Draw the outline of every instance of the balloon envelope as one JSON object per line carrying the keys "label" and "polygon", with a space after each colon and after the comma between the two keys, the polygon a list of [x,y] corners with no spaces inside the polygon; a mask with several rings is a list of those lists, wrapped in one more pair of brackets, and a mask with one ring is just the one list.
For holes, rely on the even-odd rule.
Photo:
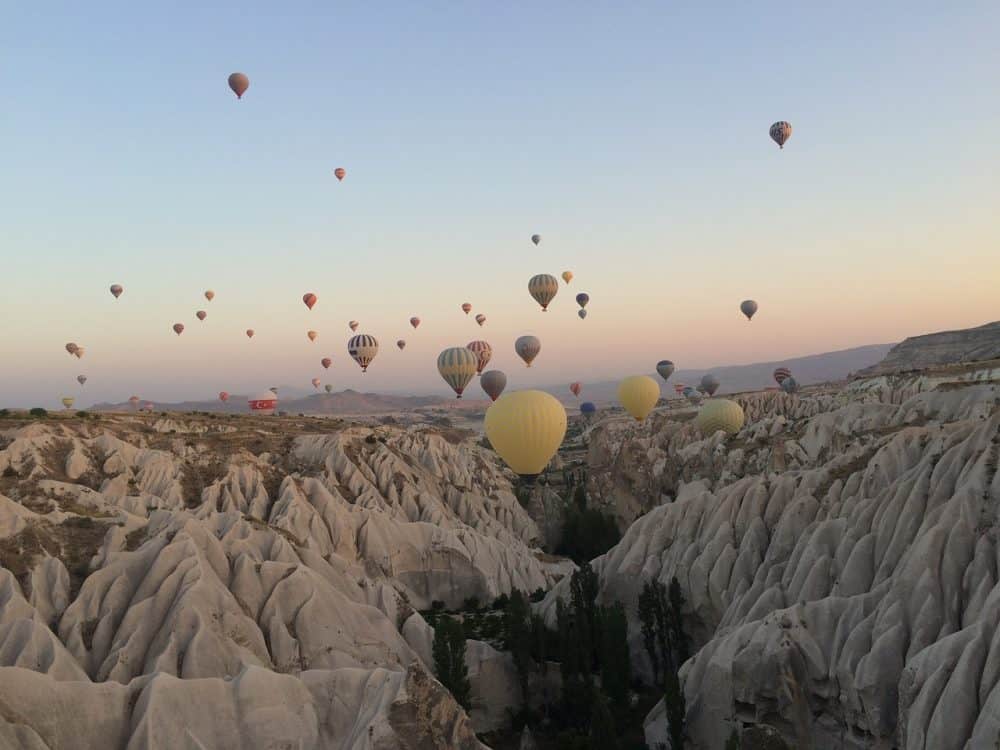
{"label": "balloon envelope", "polygon": [[305,293],[302,298],[304,304],[311,310],[317,302],[317,296],[313,293]]}
{"label": "balloon envelope", "polygon": [[406,341],[402,339],[398,340],[397,340],[396,344],[399,349],[402,350],[404,349],[406,345]]}
{"label": "balloon envelope", "polygon": [[570,390],[574,396],[579,396],[581,391],[582,387],[581,383],[577,382],[570,383]]}
{"label": "balloon envelope", "polygon": [[208,290],[204,292],[204,294],[205,298],[209,301],[213,301],[215,294],[215,292],[211,290]]}
{"label": "balloon envelope", "polygon": [[415,329],[420,325],[421,321],[422,320],[418,317],[415,316],[410,318],[410,322],[411,326]]}
{"label": "balloon envelope", "polygon": [[597,410],[596,406],[591,402],[583,402],[580,407],[581,413],[586,416],[593,415]]}
{"label": "balloon envelope", "polygon": [[659,375],[666,381],[673,373],[675,369],[675,366],[673,362],[669,360],[662,360],[657,363],[656,368]]}
{"label": "balloon envelope", "polygon": [[660,391],[658,383],[650,377],[645,375],[636,375],[625,378],[619,385],[618,398],[624,407],[636,420],[643,421],[655,406],[660,396]]}
{"label": "balloon envelope", "polygon": [[505,394],[490,406],[486,413],[484,424],[485,433],[493,448],[515,473],[530,482],[544,470],[562,443],[567,428],[567,418],[565,409],[555,397],[542,391],[528,390]]}
{"label": "balloon envelope", "polygon": [[710,373],[705,375],[701,378],[700,385],[709,396],[713,396],[720,386],[720,382],[716,376]]}
{"label": "balloon envelope", "polygon": [[321,382],[319,378],[313,378],[311,381],[312,385],[317,389],[319,388]]}
{"label": "balloon envelope", "polygon": [[353,320],[349,322],[349,327],[351,331],[356,331],[359,326],[359,322],[355,320]]}
{"label": "balloon envelope", "polygon": [[229,398],[229,393],[225,391],[221,391],[219,394],[219,400],[223,402],[227,402]]}
{"label": "balloon envelope", "polygon": [[774,370],[773,375],[774,379],[780,387],[787,378],[791,377],[791,372],[788,368],[784,367],[779,367]]}
{"label": "balloon envelope", "polygon": [[587,293],[580,293],[576,295],[576,302],[581,308],[585,308],[589,302],[590,298]]}
{"label": "balloon envelope", "polygon": [[348,350],[351,357],[362,367],[362,371],[366,372],[369,365],[377,354],[379,346],[377,340],[372,336],[365,334],[360,334],[351,338],[348,343]]}
{"label": "balloon envelope", "polygon": [[247,329],[245,333],[248,338],[252,338],[255,334],[255,333],[254,329]]}
{"label": "balloon envelope", "polygon": [[730,435],[735,435],[743,426],[745,419],[742,407],[734,401],[720,398],[707,400],[701,408],[695,419],[695,424],[704,437],[708,437],[721,430]]}
{"label": "balloon envelope", "polygon": [[475,316],[475,320],[480,327],[482,327],[486,321],[486,316],[481,313]]}
{"label": "balloon envelope", "polygon": [[471,311],[472,307],[471,303],[466,302],[461,305],[461,309],[468,315]]}
{"label": "balloon envelope", "polygon": [[444,380],[457,394],[457,398],[461,398],[464,389],[477,372],[478,360],[477,354],[466,347],[452,347],[440,352],[437,362],[438,372]]}
{"label": "balloon envelope", "polygon": [[558,292],[559,287],[557,279],[549,274],[539,274],[534,276],[529,280],[528,287],[529,292],[532,297],[541,307],[543,311],[547,311],[547,307]]}
{"label": "balloon envelope", "polygon": [[83,375],[79,375],[77,378],[78,383],[82,386],[87,382],[87,376]]}
{"label": "balloon envelope", "polygon": [[332,392],[333,388],[333,386],[327,383],[324,387],[325,390],[328,394]]}
{"label": "balloon envelope", "polygon": [[481,340],[476,340],[467,344],[466,348],[473,352],[478,359],[478,363],[476,372],[481,375],[483,369],[489,362],[492,356],[492,348],[488,342]]}
{"label": "balloon envelope", "polygon": [[566,284],[569,284],[574,277],[574,274],[570,271],[566,270],[561,274],[562,278]]}
{"label": "balloon envelope", "polygon": [[589,312],[585,309],[580,308],[577,312],[578,317],[581,319],[586,319],[588,313]]}
{"label": "balloon envelope", "polygon": [[785,393],[792,394],[798,391],[799,387],[797,382],[794,377],[790,376],[781,383],[781,388]]}
{"label": "balloon envelope", "polygon": [[515,351],[522,360],[526,363],[527,367],[530,367],[532,362],[540,352],[541,346],[540,340],[536,337],[532,335],[526,335],[518,338],[515,343]]}
{"label": "balloon envelope", "polygon": [[184,330],[184,325],[180,323],[175,323],[172,327],[174,332],[179,336]]}
{"label": "balloon envelope", "polygon": [[75,401],[74,397],[62,397],[62,403],[64,407],[68,409],[72,407]]}
{"label": "balloon envelope", "polygon": [[234,72],[228,78],[228,84],[232,91],[237,95],[238,99],[241,99],[243,94],[245,93],[249,86],[249,80],[247,76],[240,72]]}
{"label": "balloon envelope", "polygon": [[72,342],[68,342],[65,346],[66,351],[71,355],[73,355],[79,347],[78,345]]}
{"label": "balloon envelope", "polygon": [[321,364],[324,368],[325,369],[329,369],[332,363],[332,359],[330,358],[324,358],[322,359],[321,360]]}
{"label": "balloon envelope", "polygon": [[207,313],[202,310],[200,310],[196,312],[196,316],[200,321],[204,321],[207,317]]}
{"label": "balloon envelope", "polygon": [[783,146],[791,136],[792,132],[792,126],[787,121],[779,121],[772,124],[769,130],[770,137],[778,144],[780,149],[783,149]]}
{"label": "balloon envelope", "polygon": [[346,175],[346,171],[343,167],[339,167],[334,170],[334,174],[338,181],[342,181]]}
{"label": "balloon envelope", "polygon": [[123,287],[118,284],[113,284],[110,288],[110,292],[116,299],[120,297],[123,292]]}
{"label": "balloon envelope", "polygon": [[314,330],[310,330],[308,331],[307,332],[307,336],[310,341],[315,341],[316,337],[317,339],[318,333]]}
{"label": "balloon envelope", "polygon": [[480,385],[493,402],[501,395],[505,388],[507,383],[507,378],[504,372],[497,370],[491,370],[482,374],[480,381]]}
{"label": "balloon envelope", "polygon": [[756,302],[752,300],[744,300],[740,305],[741,312],[746,316],[748,320],[751,320],[753,316],[758,310],[758,306]]}
{"label": "balloon envelope", "polygon": [[540,244],[541,239],[541,235],[537,234],[533,234],[531,237],[531,240],[536,246]]}
{"label": "balloon envelope", "polygon": [[81,346],[77,346],[72,353],[76,358],[80,359],[84,356],[85,348]]}

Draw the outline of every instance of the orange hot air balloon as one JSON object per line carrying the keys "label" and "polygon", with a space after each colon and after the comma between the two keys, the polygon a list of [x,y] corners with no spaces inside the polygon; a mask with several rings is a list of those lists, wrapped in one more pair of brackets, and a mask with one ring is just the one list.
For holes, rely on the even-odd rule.
{"label": "orange hot air balloon", "polygon": [[200,310],[196,312],[196,316],[200,321],[204,321],[207,317],[207,313],[202,310]]}
{"label": "orange hot air balloon", "polygon": [[306,293],[302,299],[307,308],[311,310],[316,303],[318,298],[315,294],[311,293]]}
{"label": "orange hot air balloon", "polygon": [[184,325],[180,323],[175,323],[172,327],[175,333],[179,336],[184,330]]}
{"label": "orange hot air balloon", "polygon": [[339,167],[334,170],[334,174],[338,181],[342,181],[346,175],[346,171],[343,167]]}
{"label": "orange hot air balloon", "polygon": [[307,337],[308,337],[310,341],[315,341],[316,337],[317,339],[318,333],[314,330],[309,330],[307,333]]}
{"label": "orange hot air balloon", "polygon": [[85,351],[84,347],[78,345],[74,350],[72,354],[78,359],[82,359],[84,355]]}
{"label": "orange hot air balloon", "polygon": [[215,292],[211,290],[206,290],[204,293],[205,298],[209,301],[211,302],[214,298],[215,296]]}
{"label": "orange hot air balloon", "polygon": [[461,305],[461,309],[468,315],[471,311],[472,307],[471,303],[466,302]]}
{"label": "orange hot air balloon", "polygon": [[228,401],[229,397],[229,393],[224,391],[219,392],[219,397],[220,401],[224,402]]}
{"label": "orange hot air balloon", "polygon": [[332,359],[328,358],[324,358],[321,360],[321,364],[324,368],[325,369],[329,369],[332,363]]}
{"label": "orange hot air balloon", "polygon": [[314,387],[314,388],[318,389],[321,383],[320,379],[318,378],[314,378],[310,381]]}
{"label": "orange hot air balloon", "polygon": [[418,317],[415,316],[410,318],[410,322],[411,326],[415,329],[420,325],[421,321],[422,320]]}
{"label": "orange hot air balloon", "polygon": [[574,396],[579,396],[582,388],[581,383],[577,382],[570,383],[570,389]]}
{"label": "orange hot air balloon", "polygon": [[247,329],[245,333],[247,337],[252,339],[255,333],[254,329]]}
{"label": "orange hot air balloon", "polygon": [[245,93],[249,86],[249,79],[245,74],[238,72],[234,72],[228,78],[228,84],[232,91],[237,95],[238,99],[241,99],[243,94]]}

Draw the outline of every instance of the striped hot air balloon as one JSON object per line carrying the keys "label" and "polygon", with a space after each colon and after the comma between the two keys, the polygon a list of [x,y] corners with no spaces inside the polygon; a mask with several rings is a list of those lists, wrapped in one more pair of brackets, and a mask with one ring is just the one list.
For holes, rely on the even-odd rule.
{"label": "striped hot air balloon", "polygon": [[366,334],[358,334],[350,339],[348,343],[348,351],[350,355],[361,367],[363,372],[366,372],[369,365],[377,354],[379,347],[377,340],[373,336]]}
{"label": "striped hot air balloon", "polygon": [[540,305],[543,311],[547,311],[547,307],[558,292],[559,288],[558,280],[553,276],[549,274],[539,274],[532,277],[528,283],[528,290],[530,294]]}
{"label": "striped hot air balloon", "polygon": [[770,137],[778,144],[780,149],[783,149],[783,145],[792,136],[792,128],[791,124],[785,121],[779,121],[772,124],[769,130]]}
{"label": "striped hot air balloon", "polygon": [[773,371],[773,375],[774,379],[780,387],[784,381],[791,376],[791,372],[788,368],[784,367],[778,367]]}
{"label": "striped hot air balloon", "polygon": [[457,398],[461,398],[465,388],[477,372],[479,356],[467,347],[451,347],[441,352],[437,361],[438,371],[447,384],[455,391]]}
{"label": "striped hot air balloon", "polygon": [[467,344],[466,348],[473,352],[477,356],[478,362],[476,373],[481,376],[484,367],[489,363],[492,355],[492,348],[488,342],[481,340],[476,340]]}

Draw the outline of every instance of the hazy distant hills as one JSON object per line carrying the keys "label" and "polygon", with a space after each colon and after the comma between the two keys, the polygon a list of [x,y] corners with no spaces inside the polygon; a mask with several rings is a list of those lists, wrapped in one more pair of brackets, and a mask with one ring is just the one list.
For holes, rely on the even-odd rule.
{"label": "hazy distant hills", "polygon": [[[712,373],[722,382],[718,393],[727,393],[757,390],[776,385],[773,379],[773,370],[780,366],[788,367],[801,385],[842,380],[852,373],[880,362],[894,345],[876,344],[838,351],[752,364],[724,366],[701,369],[678,369],[667,382],[666,388],[678,383],[696,386],[704,374]],[[583,391],[578,401],[569,393],[568,384],[543,389],[554,394],[565,403],[575,403],[588,400],[600,404],[616,401],[618,381],[590,383],[583,380]],[[654,372],[650,374],[659,379]]]}
{"label": "hazy distant hills", "polygon": [[906,371],[942,365],[1000,359],[1000,321],[973,328],[941,332],[910,337],[893,347],[884,359],[858,374],[870,375]]}

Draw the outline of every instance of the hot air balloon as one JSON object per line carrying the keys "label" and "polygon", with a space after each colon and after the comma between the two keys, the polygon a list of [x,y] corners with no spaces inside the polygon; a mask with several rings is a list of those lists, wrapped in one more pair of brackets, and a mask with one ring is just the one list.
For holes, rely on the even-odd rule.
{"label": "hot air balloon", "polygon": [[782,382],[780,387],[785,393],[789,394],[793,394],[798,391],[799,387],[797,382],[794,377],[790,376]]}
{"label": "hot air balloon", "polygon": [[254,329],[247,329],[245,333],[247,337],[252,339],[255,333]]}
{"label": "hot air balloon", "polygon": [[661,378],[666,381],[673,373],[675,369],[674,363],[669,360],[661,360],[656,364],[656,369]]}
{"label": "hot air balloon", "polygon": [[376,355],[379,347],[377,340],[372,336],[365,334],[360,334],[351,338],[348,344],[348,350],[350,355],[361,367],[363,372],[366,372],[369,365]]}
{"label": "hot air balloon", "polygon": [[567,285],[571,282],[575,275],[570,271],[567,270],[562,273],[561,276],[564,281]]}
{"label": "hot air balloon", "polygon": [[541,235],[537,234],[533,234],[531,237],[531,241],[537,246],[540,244],[541,240]]}
{"label": "hot air balloon", "polygon": [[144,405],[145,412],[146,411],[150,413],[154,410],[154,404],[150,402],[146,402]]}
{"label": "hot air balloon", "polygon": [[594,415],[597,410],[595,405],[591,402],[583,402],[580,406],[580,410],[582,415],[588,419]]}
{"label": "hot air balloon", "polygon": [[780,387],[785,380],[791,376],[791,372],[788,368],[784,367],[779,367],[774,370],[773,375],[774,379]]}
{"label": "hot air balloon", "polygon": [[207,317],[207,313],[202,310],[200,310],[196,312],[196,316],[200,321],[204,321]]}
{"label": "hot air balloon", "polygon": [[210,302],[214,299],[215,293],[214,291],[210,290],[206,290],[204,293],[205,298]]}
{"label": "hot air balloon", "polygon": [[576,312],[578,316],[581,320],[586,319],[588,312],[586,309],[581,309]]}
{"label": "hot air balloon", "polygon": [[66,409],[70,409],[73,405],[76,400],[72,397],[63,397],[61,401],[63,405]]}
{"label": "hot air balloon", "polygon": [[318,335],[318,333],[314,330],[311,330],[307,331],[307,338],[312,342],[314,342]]}
{"label": "hot air balloon", "polygon": [[684,383],[674,383],[674,389],[677,395],[682,395],[686,387]]}
{"label": "hot air balloon", "polygon": [[739,432],[743,425],[745,420],[743,409],[739,404],[731,400],[719,398],[706,401],[699,411],[695,419],[695,425],[705,438],[715,434],[719,429],[732,436]]}
{"label": "hot air balloon", "polygon": [[492,354],[492,349],[488,342],[481,340],[476,340],[467,344],[466,348],[473,352],[478,357],[478,365],[476,370],[477,374],[482,374],[483,368],[487,365],[491,358]]}
{"label": "hot air balloon", "polygon": [[573,394],[573,395],[578,397],[581,391],[582,387],[581,383],[577,382],[574,382],[569,385],[570,390]]}
{"label": "hot air balloon", "polygon": [[406,343],[406,341],[402,339],[398,339],[396,343],[397,347],[401,350],[405,349]]}
{"label": "hot air balloon", "polygon": [[487,409],[484,425],[485,433],[493,448],[514,472],[529,484],[544,470],[562,443],[567,428],[567,418],[565,409],[555,397],[542,391],[528,390],[514,392],[502,396]]}
{"label": "hot air balloon", "polygon": [[249,79],[245,74],[238,72],[234,72],[228,78],[228,85],[237,96],[240,100],[249,86]]}
{"label": "hot air balloon", "polygon": [[702,398],[702,394],[695,388],[688,386],[685,390],[684,395],[692,404],[696,404],[700,402]]}
{"label": "hot air balloon", "polygon": [[480,313],[475,316],[475,319],[478,325],[481,327],[483,326],[487,319],[484,314]]}
{"label": "hot air balloon", "polygon": [[324,387],[325,390],[328,394],[332,392],[333,388],[334,387],[330,384],[326,384]]}
{"label": "hot air balloon", "polygon": [[73,352],[73,356],[74,356],[78,359],[82,359],[85,352],[85,348],[81,346],[77,346]]}
{"label": "hot air balloon", "polygon": [[532,362],[540,352],[541,344],[539,339],[532,335],[526,335],[518,338],[515,343],[515,351],[522,360],[526,362],[527,367],[531,367]]}
{"label": "hot air balloon", "polygon": [[310,381],[314,387],[314,388],[318,390],[321,383],[320,379],[318,378],[314,378]]}
{"label": "hot air balloon", "polygon": [[480,379],[480,385],[490,398],[495,402],[505,389],[507,381],[507,377],[502,371],[496,370],[493,370],[483,373]]}
{"label": "hot air balloon", "polygon": [[422,320],[418,317],[415,316],[410,318],[410,322],[411,326],[415,329],[420,325],[421,321]]}
{"label": "hot air balloon", "polygon": [[720,386],[720,382],[714,374],[708,373],[701,378],[700,385],[709,396],[713,396]]}
{"label": "hot air balloon", "polygon": [[184,330],[184,325],[180,323],[175,323],[172,327],[174,332],[179,336]]}
{"label": "hot air balloon", "polygon": [[110,286],[110,292],[114,297],[116,299],[120,297],[124,290],[122,286],[118,284],[114,284]]}
{"label": "hot air balloon", "polygon": [[346,171],[343,167],[339,167],[334,170],[334,174],[338,181],[342,181],[346,175]]}
{"label": "hot air balloon", "polygon": [[471,303],[466,302],[461,305],[461,308],[466,315],[467,315],[471,312],[472,308],[472,307]]}
{"label": "hot air balloon", "polygon": [[128,400],[129,404],[133,409],[137,409],[139,405],[140,401],[139,397],[133,394]]}
{"label": "hot air balloon", "polygon": [[747,317],[748,321],[752,319],[753,315],[757,312],[758,306],[756,302],[752,300],[744,300],[740,305],[741,312]]}
{"label": "hot air balloon", "polygon": [[322,359],[321,360],[321,364],[324,368],[325,369],[329,369],[332,363],[332,359],[330,358],[324,358]]}
{"label": "hot air balloon", "polygon": [[618,398],[626,410],[638,421],[643,421],[655,406],[660,396],[660,390],[658,384],[651,377],[644,375],[633,375],[622,380],[618,388]]}
{"label": "hot air balloon", "polygon": [[769,132],[771,138],[778,144],[780,149],[783,149],[783,145],[791,137],[792,131],[792,126],[787,121],[778,121],[771,125]]}
{"label": "hot air balloon", "polygon": [[65,345],[65,349],[72,357],[78,349],[78,345],[72,342],[70,342]]}
{"label": "hot air balloon", "polygon": [[83,375],[80,375],[76,377],[78,382],[82,387],[87,381],[87,376]]}
{"label": "hot air balloon", "polygon": [[248,405],[251,413],[255,415],[268,416],[273,415],[276,409],[278,400],[276,394],[272,392],[268,392],[253,396],[248,399]]}
{"label": "hot air balloon", "polygon": [[590,298],[587,293],[580,293],[576,295],[576,302],[581,308],[585,308],[589,302]]}
{"label": "hot air balloon", "polygon": [[529,292],[536,302],[540,304],[543,311],[547,311],[548,306],[557,293],[559,288],[557,279],[549,274],[537,274],[529,280],[528,287]]}
{"label": "hot air balloon", "polygon": [[447,384],[455,391],[460,399],[465,388],[476,373],[479,360],[476,353],[466,347],[453,347],[443,350],[439,355],[437,362],[438,371]]}
{"label": "hot air balloon", "polygon": [[359,322],[355,320],[351,320],[349,323],[349,327],[352,332],[357,330],[359,326]]}
{"label": "hot air balloon", "polygon": [[228,401],[229,397],[229,393],[225,391],[221,391],[218,396],[220,401],[224,403]]}
{"label": "hot air balloon", "polygon": [[303,302],[309,310],[312,310],[317,301],[317,296],[313,293],[305,293],[302,298]]}

